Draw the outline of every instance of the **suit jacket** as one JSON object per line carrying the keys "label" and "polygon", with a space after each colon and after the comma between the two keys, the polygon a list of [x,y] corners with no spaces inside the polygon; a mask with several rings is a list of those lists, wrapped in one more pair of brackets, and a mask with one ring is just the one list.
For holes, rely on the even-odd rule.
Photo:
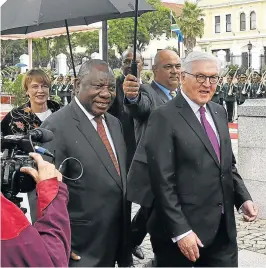
{"label": "suit jacket", "polygon": [[[121,176],[118,175],[113,163],[100,137],[95,129],[84,113],[73,99],[72,102],[68,105],[49,117],[41,126],[50,130],[54,133],[54,139],[45,145],[51,152],[55,151],[55,165],[58,168],[62,161],[68,157],[73,157],[79,160],[83,167],[83,173],[81,178],[75,181],[64,179],[68,187],[70,197],[68,207],[70,217],[72,237],[71,246],[73,251],[81,257],[81,261],[76,261],[70,260],[70,266],[88,267],[99,266],[114,266],[116,260],[122,262],[122,250],[117,257],[119,247],[123,247],[126,242],[126,222],[128,222],[126,212],[126,151],[122,133],[122,128],[119,120],[106,112],[105,117],[115,148],[120,168]],[[81,173],[81,168],[79,163],[73,160],[69,160],[63,166],[63,175],[73,179],[78,177]]]}
{"label": "suit jacket", "polygon": [[139,204],[146,207],[151,207],[153,199],[153,195],[149,186],[150,184],[150,179],[149,170],[147,164],[146,152],[143,145],[144,137],[148,119],[152,111],[169,101],[168,97],[164,93],[156,84],[157,83],[152,82],[151,85],[146,84],[141,86],[138,101],[135,103],[131,103],[125,98],[125,105],[134,119],[135,128],[135,132],[137,147],[128,175],[128,200]]}
{"label": "suit jacket", "polygon": [[154,208],[148,223],[148,230],[151,235],[164,240],[169,240],[186,232],[192,230],[198,235],[205,247],[212,242],[218,230],[223,209],[228,237],[233,241],[236,237],[236,230],[234,212],[234,204],[237,209],[247,200],[252,200],[235,166],[236,162],[232,152],[231,142],[227,122],[226,112],[223,107],[212,102],[207,103],[220,137],[221,162],[219,162],[216,154],[204,129],[182,94],[178,94],[176,98],[152,113],[149,120],[145,137],[145,145],[151,180],[152,191],[155,197],[154,202]]}
{"label": "suit jacket", "polygon": [[123,83],[125,78],[123,74],[116,79],[116,97],[113,103],[108,112],[120,120],[121,123],[123,128],[124,139],[126,144],[127,150],[127,172],[128,170],[130,165],[132,161],[136,148],[136,143],[134,129],[134,122],[132,117],[125,107],[124,106],[124,98]]}

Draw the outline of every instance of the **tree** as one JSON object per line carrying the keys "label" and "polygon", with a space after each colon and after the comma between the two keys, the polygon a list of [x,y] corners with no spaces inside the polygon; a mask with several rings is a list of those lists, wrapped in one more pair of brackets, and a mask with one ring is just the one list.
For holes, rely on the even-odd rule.
{"label": "tree", "polygon": [[22,54],[27,53],[27,49],[26,40],[1,40],[1,66],[10,66],[14,65],[19,62],[19,58]]}
{"label": "tree", "polygon": [[43,38],[41,39],[35,39],[32,41],[33,51],[32,59],[33,61],[33,66],[47,66],[47,65],[50,60],[50,43],[48,39]]}
{"label": "tree", "polygon": [[176,20],[179,27],[184,37],[184,45],[185,45],[187,49],[187,53],[193,52],[192,51],[196,44],[196,38],[198,37],[202,37],[204,33],[204,21],[201,19],[204,15],[203,10],[196,5],[198,4],[191,3],[186,1],[184,4],[184,9],[183,7],[182,13]]}
{"label": "tree", "polygon": [[[170,35],[170,27],[171,23],[170,18],[170,10],[161,4],[160,0],[149,0],[147,1],[158,11],[146,13],[139,17],[138,22],[137,45],[137,49],[141,51],[149,44],[150,40],[161,37],[164,33],[168,38]],[[134,18],[127,18],[123,19],[118,19],[112,20],[108,22],[109,29],[108,30],[108,40],[110,47],[116,47],[120,54],[129,46],[133,46],[134,30]]]}
{"label": "tree", "polygon": [[90,56],[93,52],[95,52],[99,51],[99,34],[98,30],[94,30],[96,31],[91,31],[78,33],[74,34],[71,36],[71,40],[73,43],[73,47],[80,46],[86,48],[86,49],[85,53]]}

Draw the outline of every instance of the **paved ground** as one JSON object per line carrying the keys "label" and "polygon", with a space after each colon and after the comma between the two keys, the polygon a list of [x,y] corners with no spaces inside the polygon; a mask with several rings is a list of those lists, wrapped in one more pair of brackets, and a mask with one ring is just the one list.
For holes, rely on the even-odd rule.
{"label": "paved ground", "polygon": [[[243,221],[241,215],[236,213],[237,226],[238,234],[239,258],[239,267],[266,267],[266,219],[259,219],[251,223],[247,223]],[[140,267],[144,265],[153,257],[153,253],[151,247],[148,234],[142,244],[142,249],[145,255],[145,259],[141,260],[134,258],[135,267],[136,266]],[[233,146],[233,150],[237,160],[237,140],[233,140],[232,144]],[[132,211],[132,217],[136,213],[139,207],[138,205],[134,204]]]}

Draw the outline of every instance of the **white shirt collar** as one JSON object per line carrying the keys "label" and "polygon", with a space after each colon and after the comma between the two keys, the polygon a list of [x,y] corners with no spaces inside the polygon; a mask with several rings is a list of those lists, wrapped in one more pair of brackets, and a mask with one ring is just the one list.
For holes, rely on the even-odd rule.
{"label": "white shirt collar", "polygon": [[[181,93],[182,95],[188,103],[191,108],[196,115],[197,111],[198,113],[201,106],[196,103],[189,98],[184,92],[182,88],[181,89]],[[206,104],[204,104],[203,106],[205,109],[207,113],[207,111]]]}
{"label": "white shirt collar", "polygon": [[[76,96],[74,98],[77,104],[84,113],[88,118],[91,122],[95,117],[96,116],[88,112],[80,102]],[[104,115],[102,115],[102,116],[104,120]]]}

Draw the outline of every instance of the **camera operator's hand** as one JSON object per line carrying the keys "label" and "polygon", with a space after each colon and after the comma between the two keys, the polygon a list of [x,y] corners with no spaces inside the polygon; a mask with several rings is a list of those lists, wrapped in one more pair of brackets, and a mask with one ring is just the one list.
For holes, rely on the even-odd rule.
{"label": "camera operator's hand", "polygon": [[32,176],[36,182],[37,183],[41,182],[41,181],[57,177],[58,181],[62,181],[62,174],[56,169],[54,165],[44,160],[43,159],[41,155],[36,153],[29,153],[30,157],[32,157],[35,161],[37,165],[38,169],[38,171],[30,167],[23,167],[19,170]]}

